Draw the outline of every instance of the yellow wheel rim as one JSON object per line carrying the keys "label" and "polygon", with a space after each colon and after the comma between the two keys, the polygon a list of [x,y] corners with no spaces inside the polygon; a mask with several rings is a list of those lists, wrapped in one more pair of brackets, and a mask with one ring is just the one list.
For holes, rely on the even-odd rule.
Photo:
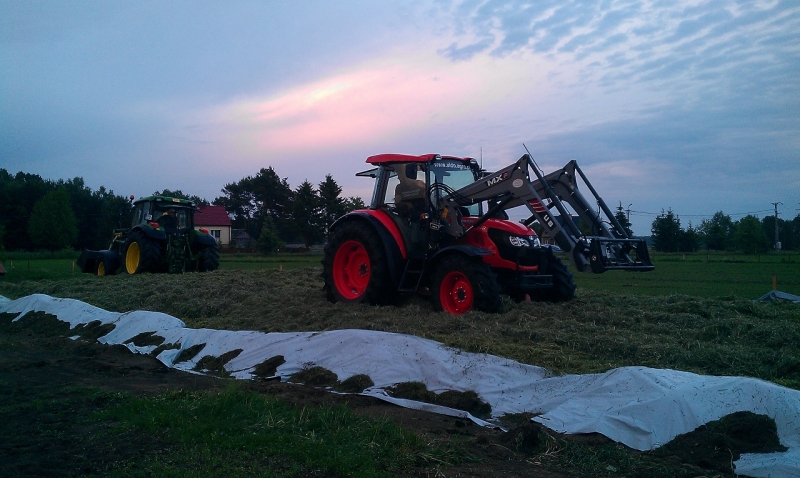
{"label": "yellow wheel rim", "polygon": [[100,276],[104,276],[106,275],[105,266],[104,262],[100,262],[98,265],[97,270],[97,275]]}
{"label": "yellow wheel rim", "polygon": [[140,261],[140,248],[138,242],[132,242],[129,246],[127,250],[126,257],[126,269],[129,274],[133,274],[137,271]]}

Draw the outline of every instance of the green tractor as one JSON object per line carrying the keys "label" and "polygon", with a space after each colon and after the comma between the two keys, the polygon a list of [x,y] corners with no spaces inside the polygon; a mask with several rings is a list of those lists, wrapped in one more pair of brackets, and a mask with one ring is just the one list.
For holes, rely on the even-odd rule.
{"label": "green tractor", "polygon": [[216,270],[219,266],[219,253],[216,239],[203,229],[194,230],[194,218],[195,204],[189,200],[160,196],[150,196],[134,201],[133,221],[130,228],[114,230],[114,235],[108,250],[95,251],[84,250],[77,262],[82,272],[100,275],[113,275],[122,269],[129,274],[136,274],[145,272],[158,273],[162,272],[181,273],[188,271],[206,272]]}

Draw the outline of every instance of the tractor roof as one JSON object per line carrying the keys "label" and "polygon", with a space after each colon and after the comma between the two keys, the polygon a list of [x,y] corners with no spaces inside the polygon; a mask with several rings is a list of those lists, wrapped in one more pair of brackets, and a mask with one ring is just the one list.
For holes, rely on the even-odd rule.
{"label": "tractor roof", "polygon": [[389,154],[384,154],[374,155],[367,158],[366,162],[374,165],[378,165],[388,163],[400,163],[427,162],[434,159],[439,159],[454,160],[464,162],[469,162],[471,158],[467,157],[463,158],[450,156],[441,156],[437,154],[428,154],[416,156],[412,155],[387,153]]}
{"label": "tractor roof", "polygon": [[147,197],[143,197],[133,202],[137,204],[144,202],[154,202],[158,204],[158,206],[164,207],[168,205],[172,207],[185,208],[190,208],[194,206],[194,203],[190,201],[185,199],[161,196],[149,196]]}

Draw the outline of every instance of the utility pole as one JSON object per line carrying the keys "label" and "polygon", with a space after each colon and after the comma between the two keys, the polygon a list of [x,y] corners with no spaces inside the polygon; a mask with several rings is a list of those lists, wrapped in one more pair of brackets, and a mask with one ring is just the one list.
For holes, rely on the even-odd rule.
{"label": "utility pole", "polygon": [[627,219],[629,223],[630,221],[630,214],[631,210],[630,208],[632,205],[632,203],[628,205],[627,210]]}
{"label": "utility pole", "polygon": [[775,229],[775,250],[778,251],[781,249],[781,244],[779,238],[778,213],[778,205],[783,205],[783,202],[773,202],[774,209]]}

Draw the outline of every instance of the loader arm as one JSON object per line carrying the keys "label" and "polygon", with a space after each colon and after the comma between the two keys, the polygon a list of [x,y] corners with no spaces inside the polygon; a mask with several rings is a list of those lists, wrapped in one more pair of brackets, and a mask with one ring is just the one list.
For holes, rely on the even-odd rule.
{"label": "loader arm", "polygon": [[[457,238],[469,232],[456,218],[460,218],[459,207],[487,201],[491,206],[487,212],[471,225],[470,229],[478,227],[499,211],[526,205],[532,216],[523,222],[528,225],[536,220],[566,254],[578,271],[600,273],[611,270],[649,271],[654,269],[644,240],[629,237],[573,159],[562,168],[545,176],[527,153],[511,165],[458,190],[434,191],[442,197],[442,216],[446,223],[444,230]],[[582,179],[595,199],[600,211],[596,211],[579,190],[576,174]],[[566,204],[591,228],[591,235],[585,235],[573,221]],[[530,170],[534,171],[536,179],[531,181]],[[553,208],[557,213],[559,220],[552,213]]]}

